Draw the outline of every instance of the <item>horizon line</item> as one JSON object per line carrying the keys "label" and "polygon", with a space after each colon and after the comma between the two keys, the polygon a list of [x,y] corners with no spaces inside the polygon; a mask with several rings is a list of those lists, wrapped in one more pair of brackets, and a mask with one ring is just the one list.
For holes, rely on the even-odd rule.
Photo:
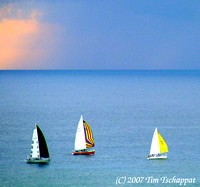
{"label": "horizon line", "polygon": [[0,69],[0,71],[200,71],[200,69]]}

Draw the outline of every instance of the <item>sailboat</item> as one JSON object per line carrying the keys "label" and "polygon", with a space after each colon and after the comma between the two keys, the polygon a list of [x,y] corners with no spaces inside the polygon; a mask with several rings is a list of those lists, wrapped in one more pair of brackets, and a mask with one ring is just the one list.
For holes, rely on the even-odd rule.
{"label": "sailboat", "polygon": [[47,163],[51,160],[50,159],[49,153],[46,141],[44,136],[41,130],[38,125],[35,124],[35,127],[33,131],[32,141],[31,148],[31,152],[29,157],[27,157],[26,162],[29,163]]}
{"label": "sailboat", "polygon": [[166,154],[168,151],[168,147],[166,143],[160,134],[157,130],[157,128],[155,128],[154,134],[153,136],[151,145],[150,154],[147,158],[148,159],[167,159],[167,154]]}
{"label": "sailboat", "polygon": [[83,116],[81,115],[78,125],[76,133],[75,141],[74,150],[72,153],[72,155],[94,155],[95,151],[93,148],[93,150],[89,149],[95,146],[95,145],[92,134],[92,132],[89,125],[83,120]]}

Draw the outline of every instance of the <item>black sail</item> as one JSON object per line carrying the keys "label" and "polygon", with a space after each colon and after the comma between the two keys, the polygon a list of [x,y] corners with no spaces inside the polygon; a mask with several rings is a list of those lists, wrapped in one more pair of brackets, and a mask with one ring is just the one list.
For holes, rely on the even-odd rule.
{"label": "black sail", "polygon": [[47,158],[49,158],[49,154],[47,144],[44,136],[40,128],[39,127],[38,125],[37,127],[38,137],[39,143],[40,157]]}

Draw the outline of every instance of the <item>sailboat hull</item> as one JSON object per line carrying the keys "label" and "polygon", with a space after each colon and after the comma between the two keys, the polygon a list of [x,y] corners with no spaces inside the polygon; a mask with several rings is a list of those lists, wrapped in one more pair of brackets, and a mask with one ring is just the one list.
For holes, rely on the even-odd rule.
{"label": "sailboat hull", "polygon": [[72,155],[94,155],[95,151],[96,150],[91,150],[93,151],[82,151],[72,152]]}
{"label": "sailboat hull", "polygon": [[51,158],[45,158],[31,159],[30,158],[25,160],[27,161],[25,162],[30,163],[49,163],[50,159]]}
{"label": "sailboat hull", "polygon": [[146,158],[149,160],[163,160],[167,159],[167,155],[152,155],[154,156],[150,155]]}

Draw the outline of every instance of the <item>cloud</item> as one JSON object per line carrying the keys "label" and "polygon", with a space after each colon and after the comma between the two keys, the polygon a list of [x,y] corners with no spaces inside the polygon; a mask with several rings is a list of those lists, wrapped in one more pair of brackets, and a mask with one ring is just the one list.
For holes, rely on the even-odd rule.
{"label": "cloud", "polygon": [[[56,45],[57,40],[54,36],[56,31],[61,29],[57,26],[46,23],[40,23],[38,18],[42,16],[42,13],[36,10],[32,10],[27,19],[21,19],[23,12],[19,9],[15,10],[15,18],[3,18],[0,24],[0,69],[40,69],[43,65],[44,67],[46,62],[45,60],[49,54],[53,51],[53,47],[50,47]],[[6,15],[12,13],[12,5],[8,5],[6,10],[5,8],[2,10],[0,15],[4,14]]]}
{"label": "cloud", "polygon": [[[183,6],[175,5],[170,3],[166,8],[164,3],[149,6],[144,10],[144,2],[130,2],[121,6],[121,3],[112,3],[105,6],[105,2],[88,4],[87,2],[55,1],[54,2],[46,1],[39,3],[31,0],[26,2],[22,1],[11,3],[0,4],[0,22],[0,69],[175,69],[199,69],[199,50],[200,48],[198,40],[199,36],[199,19],[198,15],[199,11],[194,4],[185,9],[188,4],[184,2]],[[161,12],[160,4],[163,8]]]}

